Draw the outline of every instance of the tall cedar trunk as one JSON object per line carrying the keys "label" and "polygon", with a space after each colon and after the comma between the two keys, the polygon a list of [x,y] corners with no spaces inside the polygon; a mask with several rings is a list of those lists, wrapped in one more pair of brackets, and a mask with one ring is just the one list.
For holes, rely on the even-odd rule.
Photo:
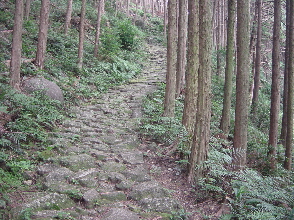
{"label": "tall cedar trunk", "polygon": [[95,39],[94,56],[97,57],[98,55],[98,50],[99,44],[100,32],[101,20],[101,16],[103,9],[102,10],[103,3],[101,3],[105,0],[98,0],[97,13],[97,17],[96,30]]}
{"label": "tall cedar trunk", "polygon": [[176,15],[176,0],[169,0],[168,3],[168,35],[167,56],[167,64],[166,85],[165,93],[164,108],[164,116],[167,117],[174,117],[175,105],[176,83],[176,66],[177,52],[176,54],[177,48],[177,36]]}
{"label": "tall cedar trunk", "polygon": [[[207,158],[209,147],[210,128],[211,108],[211,63],[212,41],[212,25],[211,0],[199,0],[199,37],[199,51],[202,51],[199,54],[199,63],[198,86],[197,108],[196,117],[196,121],[195,125],[192,145],[191,152],[189,159],[188,181],[193,184],[196,179],[203,177],[204,163]],[[195,171],[195,164],[198,167]]]}
{"label": "tall cedar trunk", "polygon": [[249,24],[250,20],[249,11],[249,1],[245,0],[238,0],[237,3],[237,65],[236,88],[236,97],[235,120],[235,124],[233,145],[234,149],[233,154],[233,162],[235,170],[239,170],[243,168],[246,164],[247,137],[248,113],[248,101],[249,93],[248,95],[249,83],[249,67],[250,65],[249,60],[250,56],[249,49]]}
{"label": "tall cedar trunk", "polygon": [[26,0],[25,4],[24,17],[25,20],[28,20],[29,18],[31,6],[31,0]]}
{"label": "tall cedar trunk", "polygon": [[129,13],[129,8],[130,0],[127,0],[126,3],[126,14],[128,18],[130,14]]}
{"label": "tall cedar trunk", "polygon": [[280,75],[280,38],[281,16],[281,0],[274,0],[274,15],[273,36],[273,40],[272,63],[272,76],[271,97],[270,120],[269,141],[268,146],[269,144],[269,150],[268,155],[271,169],[276,169],[276,153],[278,134],[279,110],[280,112],[280,79],[279,81]]}
{"label": "tall cedar trunk", "polygon": [[183,90],[186,65],[186,54],[187,34],[187,21],[188,17],[187,8],[187,0],[181,0],[179,3],[179,12],[178,33],[178,44],[177,61],[177,65],[176,86],[176,97],[179,97],[181,90]]}
{"label": "tall cedar trunk", "polygon": [[21,55],[22,47],[22,36],[23,16],[23,0],[16,0],[15,5],[14,23],[13,30],[12,49],[11,53],[10,74],[10,85],[14,88],[19,90],[20,78]]}
{"label": "tall cedar trunk", "polygon": [[258,20],[257,29],[257,34],[256,47],[255,60],[255,64],[254,85],[253,91],[252,106],[252,113],[254,117],[256,114],[258,103],[258,99],[260,83],[260,78],[261,58],[261,30],[262,28],[261,23],[262,17],[261,19],[262,13],[262,0],[257,0],[256,4],[257,4],[258,15],[257,22]]}
{"label": "tall cedar trunk", "polygon": [[83,57],[84,39],[84,35],[85,30],[84,26],[85,22],[85,18],[86,4],[86,0],[82,0],[81,13],[80,21],[79,32],[79,39],[78,56],[78,68],[80,68],[81,69],[83,65]]}
{"label": "tall cedar trunk", "polygon": [[291,170],[292,161],[292,157],[293,129],[293,112],[294,84],[294,31],[294,2],[290,0],[289,9],[289,33],[288,31],[289,37],[289,50],[288,71],[288,92],[287,113],[287,131],[286,142],[285,147],[286,145],[285,155],[284,168],[288,170]]}
{"label": "tall cedar trunk", "polygon": [[184,104],[183,117],[182,122],[191,137],[194,132],[194,128],[196,120],[197,97],[198,83],[199,56],[199,6],[197,0],[188,0],[188,13],[189,11],[188,20],[188,40],[187,63],[187,69],[185,79],[186,77],[185,97]]}
{"label": "tall cedar trunk", "polygon": [[282,125],[280,138],[282,142],[282,143],[285,147],[287,132],[287,116],[288,88],[288,73],[289,53],[289,42],[290,18],[289,14],[290,12],[289,10],[290,0],[286,0],[286,33],[285,52],[284,79],[283,101],[283,108]]}
{"label": "tall cedar trunk", "polygon": [[46,49],[48,32],[49,18],[50,0],[42,0],[40,14],[40,21],[39,28],[38,41],[37,48],[36,59],[35,64],[41,69],[45,68],[44,67],[44,64]]}
{"label": "tall cedar trunk", "polygon": [[163,0],[163,2],[164,6],[163,4],[164,12],[164,36],[166,39],[167,33],[167,12],[168,14],[167,9],[167,0]]}
{"label": "tall cedar trunk", "polygon": [[230,111],[231,107],[232,89],[232,81],[234,69],[234,52],[235,54],[234,47],[235,42],[234,39],[235,19],[236,1],[237,0],[228,0],[228,14],[227,35],[227,39],[226,58],[225,79],[224,92],[223,107],[221,120],[220,125],[220,129],[225,133],[223,134],[227,134],[229,133],[230,125]]}
{"label": "tall cedar trunk", "polygon": [[72,14],[72,6],[73,0],[68,0],[67,5],[67,9],[65,21],[65,35],[67,35],[68,31],[68,30],[70,27],[71,18]]}

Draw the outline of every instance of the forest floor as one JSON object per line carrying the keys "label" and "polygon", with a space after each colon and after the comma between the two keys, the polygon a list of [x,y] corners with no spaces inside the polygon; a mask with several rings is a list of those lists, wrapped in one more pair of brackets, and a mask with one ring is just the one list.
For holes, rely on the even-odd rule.
{"label": "forest floor", "polygon": [[223,209],[221,202],[204,198],[196,200],[199,196],[199,192],[189,185],[185,173],[176,162],[177,158],[172,155],[166,156],[157,152],[167,147],[140,137],[137,131],[139,119],[142,115],[141,104],[144,97],[156,89],[158,83],[164,82],[166,71],[165,48],[154,45],[147,45],[150,56],[144,67],[143,72],[138,78],[132,80],[126,85],[119,86],[110,90],[99,99],[93,100],[71,109],[71,113],[76,115],[64,122],[58,131],[52,135],[52,147],[54,155],[49,154],[47,159],[41,164],[37,166],[35,171],[26,173],[29,190],[14,192],[9,195],[11,211],[7,219],[16,219],[20,216],[24,219],[100,219],[104,220],[169,219],[218,219]]}

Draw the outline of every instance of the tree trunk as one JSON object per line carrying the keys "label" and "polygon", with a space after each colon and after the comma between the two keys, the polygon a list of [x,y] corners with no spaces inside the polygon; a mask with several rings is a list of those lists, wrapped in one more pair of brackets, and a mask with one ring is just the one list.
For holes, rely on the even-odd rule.
{"label": "tree trunk", "polygon": [[284,79],[283,101],[283,108],[282,125],[280,138],[282,142],[282,143],[285,147],[287,132],[287,116],[288,88],[288,75],[289,55],[289,38],[290,22],[290,18],[289,14],[290,12],[289,10],[290,0],[286,0],[286,33],[285,52]]}
{"label": "tree trunk", "polygon": [[20,73],[21,61],[22,41],[22,36],[23,16],[23,0],[16,0],[15,5],[14,23],[13,30],[12,49],[11,53],[10,74],[10,85],[15,89],[20,90],[19,86],[20,84]]}
{"label": "tree trunk", "polygon": [[284,168],[288,170],[291,170],[292,160],[293,129],[293,112],[294,84],[294,31],[294,2],[290,0],[289,9],[289,30],[288,35],[289,33],[289,50],[288,71],[288,91],[287,112],[287,131],[286,142],[285,147],[286,145],[285,155]]}
{"label": "tree trunk", "polygon": [[100,34],[101,18],[101,14],[103,10],[102,7],[103,4],[102,3],[103,0],[98,0],[97,15],[97,19],[96,30],[95,39],[94,56],[97,57],[98,55],[99,42]]}
{"label": "tree trunk", "polygon": [[84,29],[85,20],[86,2],[86,0],[82,0],[81,13],[80,21],[79,32],[79,39],[78,56],[78,68],[81,69],[83,65],[83,57],[84,39],[84,35],[85,27]]}
{"label": "tree trunk", "polygon": [[188,13],[189,11],[188,20],[188,38],[187,65],[187,69],[185,79],[186,77],[185,97],[184,104],[183,117],[182,122],[188,132],[189,135],[192,136],[194,132],[194,130],[196,119],[197,100],[198,80],[199,58],[199,6],[197,0],[188,0]]}
{"label": "tree trunk", "polygon": [[168,5],[168,35],[167,56],[167,64],[166,85],[165,93],[164,108],[164,116],[167,117],[174,117],[175,105],[176,83],[176,66],[177,52],[176,54],[177,46],[177,36],[176,15],[176,0],[169,0]]}
{"label": "tree trunk", "polygon": [[252,112],[254,118],[256,115],[258,103],[258,98],[260,83],[260,77],[261,57],[261,33],[262,25],[261,27],[262,13],[262,0],[257,0],[256,4],[257,4],[258,15],[257,36],[256,48],[255,61],[255,66],[254,85],[253,91],[252,106]]}
{"label": "tree trunk", "polygon": [[[189,160],[188,181],[193,184],[196,178],[198,179],[203,177],[203,172],[205,168],[204,163],[207,158],[209,147],[210,129],[211,107],[211,66],[212,38],[212,24],[211,1],[209,0],[199,0],[199,37],[199,51],[202,51],[199,54],[199,63],[198,86],[198,92],[197,105],[196,120],[191,151]],[[195,164],[198,167],[195,171]]]}
{"label": "tree trunk", "polygon": [[227,35],[227,41],[226,60],[225,77],[224,94],[223,107],[221,120],[220,124],[220,128],[226,135],[229,133],[230,125],[230,111],[231,107],[232,89],[232,81],[234,69],[234,52],[235,54],[234,48],[235,40],[234,42],[235,19],[236,1],[234,0],[228,0],[228,14]]}
{"label": "tree trunk", "polygon": [[40,18],[39,31],[37,49],[35,65],[42,69],[44,68],[44,64],[46,49],[48,32],[49,18],[50,0],[42,0],[40,14]]}
{"label": "tree trunk", "polygon": [[176,97],[179,97],[180,93],[183,89],[184,85],[184,80],[186,65],[186,54],[187,34],[187,21],[188,17],[187,8],[187,0],[181,0],[179,3],[179,12],[178,33],[178,44],[177,61],[177,65],[176,86]]}
{"label": "tree trunk", "polygon": [[249,1],[245,0],[238,0],[237,3],[237,61],[236,91],[236,97],[235,120],[235,124],[233,145],[234,149],[233,154],[233,159],[234,169],[237,170],[243,169],[246,164],[247,138],[248,113],[249,83],[249,70],[250,65],[249,60],[250,56],[249,49],[249,23],[250,19],[249,10]]}
{"label": "tree trunk", "polygon": [[269,150],[268,155],[271,169],[275,171],[276,165],[276,152],[278,137],[278,124],[279,120],[280,102],[280,38],[281,16],[281,0],[274,0],[274,15],[273,36],[273,40],[272,63],[272,76],[271,97],[270,120],[269,141],[268,146],[269,144]]}
{"label": "tree trunk", "polygon": [[25,20],[28,20],[29,19],[31,4],[31,0],[26,0],[25,4],[25,8],[24,15]]}
{"label": "tree trunk", "polygon": [[71,18],[72,14],[72,6],[73,0],[68,0],[67,5],[67,9],[65,21],[65,35],[67,35],[68,31],[68,30],[70,27]]}

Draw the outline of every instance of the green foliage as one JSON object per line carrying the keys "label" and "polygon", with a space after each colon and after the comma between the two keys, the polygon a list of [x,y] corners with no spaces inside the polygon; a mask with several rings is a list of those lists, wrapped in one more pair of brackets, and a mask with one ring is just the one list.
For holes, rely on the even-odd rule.
{"label": "green foliage", "polygon": [[126,19],[124,20],[123,20],[117,24],[119,38],[121,43],[121,48],[125,50],[133,50],[136,46],[136,38],[135,38],[139,33],[139,31],[136,26],[132,25],[131,21],[127,19]]}
{"label": "green foliage", "polygon": [[254,220],[265,219],[289,219],[287,218],[290,214],[288,207],[293,207],[294,203],[293,186],[293,179],[291,180],[284,177],[265,177],[261,176],[258,172],[253,170],[247,169],[237,175],[236,179],[232,181],[232,186],[234,191],[235,199],[230,201],[234,208],[234,215],[240,219],[250,219]]}
{"label": "green foliage", "polygon": [[162,117],[163,111],[164,86],[162,85],[159,90],[147,96],[143,103],[144,116],[141,120],[140,132],[144,135],[152,139],[152,140],[160,142],[169,145],[173,143],[179,137],[181,142],[186,135],[186,132],[184,128],[181,123],[181,113],[180,109],[184,108],[183,107],[183,103],[178,100],[176,105],[177,113],[176,117]]}
{"label": "green foliage", "polygon": [[52,131],[58,122],[63,119],[60,109],[60,102],[49,99],[40,93],[37,93],[33,96],[28,96],[9,89],[10,88],[0,83],[0,87],[3,92],[2,100],[5,104],[9,110],[9,114],[14,115],[14,120],[7,124],[7,128],[11,131],[5,135],[3,135],[0,142],[5,145],[6,145],[10,142],[17,146],[19,145],[20,141],[27,141],[32,140],[41,141],[45,141],[48,135],[47,131]]}

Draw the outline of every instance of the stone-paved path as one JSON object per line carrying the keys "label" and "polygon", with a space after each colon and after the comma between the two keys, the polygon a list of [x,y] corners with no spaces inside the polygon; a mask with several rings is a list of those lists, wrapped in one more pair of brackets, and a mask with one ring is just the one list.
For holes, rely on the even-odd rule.
{"label": "stone-paved path", "polygon": [[168,219],[168,215],[180,209],[179,202],[172,198],[170,192],[152,178],[144,162],[144,152],[140,151],[140,142],[135,130],[138,119],[141,115],[141,102],[143,97],[156,88],[156,83],[165,79],[165,51],[163,47],[148,45],[150,59],[144,68],[142,75],[128,84],[117,87],[104,94],[101,98],[79,107],[74,107],[71,111],[77,116],[64,122],[60,132],[54,135],[52,140],[56,155],[37,167],[37,181],[43,190],[31,192],[24,192],[18,207],[14,208],[10,218],[15,219],[20,215],[31,215],[31,219],[78,219],[89,220],[93,219],[114,220],[159,219]]}

